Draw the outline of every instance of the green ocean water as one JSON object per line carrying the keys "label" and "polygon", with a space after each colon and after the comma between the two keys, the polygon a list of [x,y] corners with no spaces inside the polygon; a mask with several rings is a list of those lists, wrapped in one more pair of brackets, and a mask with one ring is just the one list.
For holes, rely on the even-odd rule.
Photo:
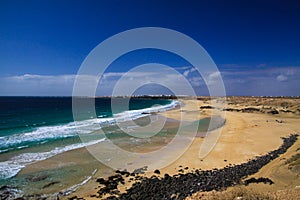
{"label": "green ocean water", "polygon": [[[72,98],[68,97],[0,97],[0,187],[9,186],[11,193],[16,197],[22,196],[31,199],[35,199],[41,197],[36,195],[42,195],[55,199],[57,195],[67,194],[75,190],[91,178],[96,172],[102,176],[111,175],[114,171],[100,162],[87,150],[70,152],[76,149],[97,144],[104,145],[109,141],[127,151],[140,152],[151,151],[161,148],[173,139],[181,122],[170,118],[162,129],[153,137],[143,139],[131,137],[121,130],[116,122],[120,122],[130,129],[132,120],[139,126],[147,126],[151,114],[168,110],[180,105],[179,101],[164,99],[136,98],[129,99],[121,98],[101,98],[91,99],[83,98],[78,101],[95,101],[95,115],[83,105],[79,113],[84,113],[81,121],[74,122],[72,110]],[[186,137],[198,127],[197,132],[206,132],[210,123],[210,117],[185,123]],[[111,105],[112,101],[114,105],[113,110]],[[128,107],[124,106],[129,102]],[[218,124],[222,125],[222,120]],[[148,134],[152,134],[150,129]]]}
{"label": "green ocean water", "polygon": [[[78,122],[74,123],[72,109],[72,97],[0,97],[0,179],[7,179],[15,176],[23,168],[33,162],[40,161],[64,152],[82,147],[88,144],[83,144],[77,134],[89,134],[105,125],[109,126],[115,122],[115,119],[129,120],[143,116],[146,112],[150,112],[154,110],[164,110],[169,109],[175,106],[174,101],[161,99],[139,98],[125,99],[121,98],[117,99],[105,98],[100,98],[92,99],[95,103],[96,116],[86,114],[84,119]],[[91,135],[89,140],[90,144],[100,142],[104,139],[95,138]],[[127,108],[123,106],[126,101],[130,102]],[[91,99],[83,99],[82,101],[91,101]],[[112,101],[114,104],[114,110],[112,111]]]}

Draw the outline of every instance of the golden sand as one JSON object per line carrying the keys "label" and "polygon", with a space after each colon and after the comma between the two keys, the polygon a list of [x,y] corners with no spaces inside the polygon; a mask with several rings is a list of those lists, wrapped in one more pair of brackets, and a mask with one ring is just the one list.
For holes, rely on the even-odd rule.
{"label": "golden sand", "polygon": [[[201,100],[181,100],[184,106],[179,109],[174,109],[160,114],[172,119],[181,120],[183,114],[185,120],[194,121],[211,115],[211,113],[222,115],[226,118],[226,122],[223,127],[217,129],[210,132],[207,138],[195,137],[191,145],[176,161],[161,169],[161,174],[169,173],[170,175],[178,173],[179,166],[188,167],[188,171],[194,169],[205,169],[222,168],[230,164],[237,164],[246,162],[256,156],[265,154],[272,150],[277,149],[282,143],[281,137],[287,136],[293,133],[300,133],[300,99],[274,98],[234,97],[227,98],[226,107],[217,107],[210,109],[204,108],[200,109],[200,106],[207,105],[211,105],[211,101],[207,98],[198,98]],[[298,141],[287,152],[264,167],[256,174],[252,177],[269,177],[276,183],[272,186],[259,184],[248,186],[257,190],[274,191],[282,189],[292,189],[300,185],[299,173],[290,170],[287,165],[284,165],[285,160],[292,156],[300,146],[300,142]],[[95,164],[99,169],[92,179],[69,196],[74,196],[83,197],[86,199],[93,199],[90,195],[97,194],[98,185],[95,181],[97,177],[105,177],[109,176],[112,170],[100,164]],[[22,173],[45,166],[58,166],[60,159],[68,158],[64,162],[65,164],[71,162],[75,158],[81,159],[79,155],[85,154],[89,157],[86,149],[78,149],[58,155],[45,161],[39,162],[25,168]],[[209,137],[213,137],[219,134],[221,135],[207,156],[203,157],[199,157],[199,151],[205,140],[209,140]],[[121,192],[130,187],[131,183],[127,183],[119,188]],[[240,111],[248,107],[260,109],[258,110],[253,110]],[[271,114],[270,111],[278,110],[280,114]],[[153,175],[153,171],[149,171],[144,175],[149,176]],[[233,111],[222,111],[229,108]],[[195,200],[199,197],[195,193]],[[94,160],[91,158],[85,161]],[[158,158],[156,162],[160,162]]]}

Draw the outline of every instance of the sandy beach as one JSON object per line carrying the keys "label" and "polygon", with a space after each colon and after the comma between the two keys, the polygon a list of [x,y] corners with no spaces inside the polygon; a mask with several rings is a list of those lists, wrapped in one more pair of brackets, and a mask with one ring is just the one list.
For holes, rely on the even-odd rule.
{"label": "sandy beach", "polygon": [[196,0],[184,1],[91,0],[87,1],[19,0],[1,0],[0,6],[0,200],[194,200],[198,199],[237,200],[265,199],[272,200],[300,200],[300,1],[207,1]]}
{"label": "sandy beach", "polygon": [[[192,143],[183,153],[180,157],[159,170],[160,174],[154,173],[155,169],[145,169],[140,177],[150,177],[155,174],[158,177],[162,177],[166,174],[172,176],[181,173],[188,173],[199,169],[203,170],[220,169],[226,166],[244,163],[258,156],[264,155],[273,150],[279,148],[282,143],[281,137],[286,137],[291,134],[300,132],[299,119],[299,99],[293,99],[279,98],[271,100],[268,98],[228,97],[226,103],[226,107],[213,107],[210,101],[206,96],[197,100],[189,100],[185,99],[181,100],[182,107],[157,114],[172,119],[168,124],[168,130],[175,121],[181,121],[183,114],[185,121],[193,121],[206,118],[216,114],[223,117],[227,120],[224,125],[212,131],[205,137],[200,134],[192,138]],[[98,191],[102,186],[97,182],[98,178],[106,178],[115,174],[114,170],[102,164],[90,154],[86,148],[82,148],[63,153],[43,161],[34,163],[26,167],[20,172],[19,176],[26,175],[40,171],[47,170],[54,170],[59,167],[64,167],[70,170],[81,170],[83,174],[85,173],[88,179],[76,181],[83,184],[71,189],[77,189],[73,192],[67,190],[61,191],[60,198],[65,199],[81,197],[87,199],[105,198],[111,195],[98,196]],[[299,152],[300,144],[298,140],[287,152],[265,166],[257,173],[250,177],[268,177],[275,183],[271,185],[263,184],[251,184],[245,188],[261,192],[276,192],[280,190],[292,190],[298,194],[300,190],[294,188],[299,188],[300,183],[299,172],[299,165],[294,166],[290,166],[285,162]],[[199,157],[199,151],[205,140],[209,141],[209,137],[214,137],[220,133],[220,136],[210,152],[204,157]],[[132,186],[133,182],[128,176],[123,183],[118,185],[118,190],[123,193]],[[156,148],[162,148],[158,145],[149,145],[144,147],[140,147],[135,149],[141,152],[150,152]],[[212,196],[211,192],[198,192],[196,190],[190,199],[198,199],[202,196]],[[126,169],[131,173],[141,160],[133,160]],[[54,182],[48,192],[50,193],[58,190],[64,186]],[[151,162],[163,162],[159,158],[145,157],[142,160],[152,159]],[[67,174],[69,181],[72,182],[76,177],[71,174]],[[160,143],[156,141],[152,144],[166,145],[170,140]],[[229,191],[238,186],[228,188]],[[274,112],[274,110],[278,111],[278,114]],[[77,163],[76,168],[74,164]]]}

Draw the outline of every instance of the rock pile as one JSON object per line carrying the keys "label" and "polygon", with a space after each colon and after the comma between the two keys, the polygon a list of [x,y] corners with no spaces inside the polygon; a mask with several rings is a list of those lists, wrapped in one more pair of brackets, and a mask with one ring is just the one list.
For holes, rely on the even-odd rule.
{"label": "rock pile", "polygon": [[[121,194],[114,194],[113,193],[118,183],[122,181],[121,175],[116,175],[119,177],[109,178],[103,182],[106,185],[111,185],[112,193],[108,189],[104,191],[113,195],[112,195],[106,199],[136,200],[134,199],[184,199],[189,196],[198,191],[203,191],[222,190],[233,185],[242,184],[242,179],[257,172],[265,165],[282,154],[286,152],[288,148],[292,146],[296,141],[298,136],[297,134],[293,134],[288,137],[283,139],[283,144],[277,149],[265,155],[257,157],[245,163],[237,165],[230,165],[221,169],[207,170],[203,171],[198,169],[188,173],[180,173],[173,176],[166,174],[163,177],[153,176],[149,178],[145,177],[141,177],[133,184],[131,188],[127,189],[125,193]],[[244,182],[248,184],[254,182],[273,183],[270,179],[264,178],[257,179],[249,179]],[[100,188],[99,195],[103,191]],[[132,176],[129,172],[128,176]]]}
{"label": "rock pile", "polygon": [[250,184],[251,183],[265,183],[265,184],[269,183],[271,185],[274,183],[271,179],[262,177],[257,178],[259,179],[253,178],[251,178],[244,181],[244,183],[246,186]]}
{"label": "rock pile", "polygon": [[275,109],[270,110],[268,109],[263,109],[252,107],[248,107],[244,108],[240,108],[242,109],[234,108],[224,108],[223,111],[237,112],[250,113],[265,113],[275,115],[275,114],[279,114],[279,111]]}

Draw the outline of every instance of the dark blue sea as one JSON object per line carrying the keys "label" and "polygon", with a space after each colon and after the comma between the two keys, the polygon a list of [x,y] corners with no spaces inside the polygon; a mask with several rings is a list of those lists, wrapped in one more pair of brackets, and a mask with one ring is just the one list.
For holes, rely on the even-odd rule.
{"label": "dark blue sea", "polygon": [[0,180],[4,180],[9,179],[17,175],[23,168],[32,163],[50,158],[58,154],[85,146],[100,142],[99,138],[91,138],[88,144],[83,144],[77,134],[88,134],[97,129],[103,125],[108,126],[113,123],[118,118],[126,121],[138,118],[152,111],[164,111],[175,107],[178,102],[170,100],[143,98],[131,98],[127,110],[122,107],[118,108],[118,102],[123,102],[122,98],[113,101],[117,109],[112,114],[111,103],[112,98],[100,98],[92,99],[95,103],[96,116],[91,116],[87,119],[75,123],[73,118],[72,107],[72,97],[0,97]]}

